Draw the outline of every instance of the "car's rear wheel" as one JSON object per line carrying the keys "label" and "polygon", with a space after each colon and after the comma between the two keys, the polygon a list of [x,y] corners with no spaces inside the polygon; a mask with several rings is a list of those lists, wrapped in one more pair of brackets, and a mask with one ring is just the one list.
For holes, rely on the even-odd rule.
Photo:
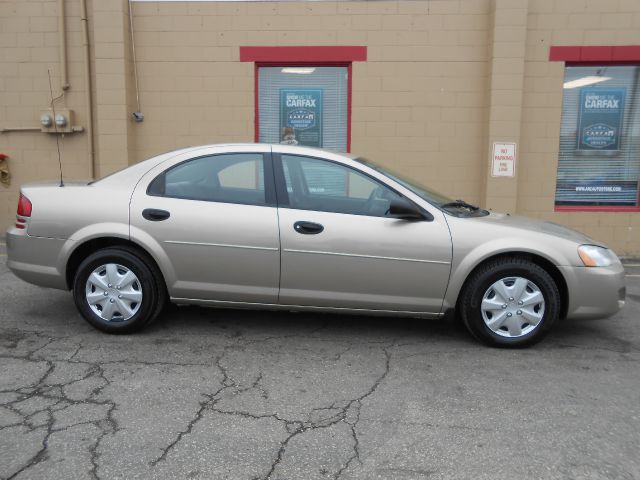
{"label": "car's rear wheel", "polygon": [[73,292],[76,306],[85,319],[93,326],[107,333],[129,333],[139,330],[154,320],[160,313],[166,301],[166,294],[159,273],[153,265],[135,250],[124,247],[113,247],[100,250],[87,257],[79,266],[74,279]]}
{"label": "car's rear wheel", "polygon": [[548,332],[559,317],[561,302],[559,291],[552,277],[540,266],[527,260],[515,257],[513,258],[499,258],[489,262],[475,271],[465,284],[459,303],[460,313],[466,327],[472,335],[489,345],[503,347],[522,347],[531,345],[541,340]]}

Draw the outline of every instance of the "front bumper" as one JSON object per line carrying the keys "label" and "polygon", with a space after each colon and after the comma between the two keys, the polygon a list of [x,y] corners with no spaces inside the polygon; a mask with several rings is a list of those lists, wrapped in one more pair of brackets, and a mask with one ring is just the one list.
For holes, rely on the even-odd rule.
{"label": "front bumper", "polygon": [[11,228],[6,235],[7,257],[7,266],[16,276],[30,283],[41,286],[62,289],[67,289],[65,274],[59,262],[63,247],[68,240],[51,238],[30,236],[22,229]]}
{"label": "front bumper", "polygon": [[604,318],[611,316],[618,312],[625,305],[625,276],[624,267],[618,263],[609,267],[577,267],[567,266],[559,267],[567,282],[569,299],[569,304],[567,312],[567,318],[585,319]]}

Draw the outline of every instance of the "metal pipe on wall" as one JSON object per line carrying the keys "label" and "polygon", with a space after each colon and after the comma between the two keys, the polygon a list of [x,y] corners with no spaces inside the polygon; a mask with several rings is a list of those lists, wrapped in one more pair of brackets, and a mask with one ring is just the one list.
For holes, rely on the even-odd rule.
{"label": "metal pipe on wall", "polygon": [[88,153],[91,164],[91,174],[94,179],[97,173],[94,151],[93,130],[93,112],[92,103],[91,80],[90,56],[88,26],[88,19],[86,5],[86,0],[80,0],[83,41],[85,75],[85,85],[86,91],[85,95],[87,122],[87,133]]}
{"label": "metal pipe on wall", "polygon": [[0,128],[0,133],[10,132],[31,131],[41,131],[42,127],[38,126],[36,127],[6,127]]}
{"label": "metal pipe on wall", "polygon": [[67,61],[66,31],[65,18],[65,0],[59,0],[58,3],[59,7],[58,12],[58,26],[59,40],[60,60],[61,82],[61,87],[63,91],[69,89]]}
{"label": "metal pipe on wall", "polygon": [[140,107],[139,85],[138,81],[137,62],[136,58],[135,41],[133,26],[133,22],[132,1],[128,0],[129,18],[129,27],[131,43],[132,57],[133,69],[135,85],[136,102],[136,106],[137,110],[133,114],[134,121],[138,122],[142,122],[144,118],[141,112]]}

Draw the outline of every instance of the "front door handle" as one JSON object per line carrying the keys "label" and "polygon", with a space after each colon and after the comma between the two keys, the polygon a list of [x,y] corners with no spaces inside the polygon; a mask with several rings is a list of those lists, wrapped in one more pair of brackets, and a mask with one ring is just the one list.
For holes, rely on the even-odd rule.
{"label": "front door handle", "polygon": [[299,221],[294,223],[294,229],[297,233],[304,234],[317,234],[321,233],[324,229],[323,225],[317,223],[306,221]]}
{"label": "front door handle", "polygon": [[168,219],[171,213],[165,210],[148,208],[142,211],[142,216],[146,219],[152,221],[160,221]]}

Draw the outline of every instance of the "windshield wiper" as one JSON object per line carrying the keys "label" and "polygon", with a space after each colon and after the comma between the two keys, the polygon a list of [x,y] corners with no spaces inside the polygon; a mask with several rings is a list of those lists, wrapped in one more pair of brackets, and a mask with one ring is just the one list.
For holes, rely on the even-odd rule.
{"label": "windshield wiper", "polygon": [[440,205],[441,208],[447,208],[451,207],[458,208],[466,208],[475,211],[479,210],[479,207],[472,205],[468,203],[463,200],[457,200],[445,203]]}

